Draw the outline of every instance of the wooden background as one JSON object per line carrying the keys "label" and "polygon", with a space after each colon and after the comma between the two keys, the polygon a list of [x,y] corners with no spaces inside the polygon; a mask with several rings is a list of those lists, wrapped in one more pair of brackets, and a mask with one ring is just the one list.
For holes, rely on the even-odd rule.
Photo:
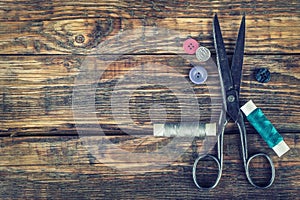
{"label": "wooden background", "polygon": [[[254,199],[299,199],[300,173],[300,122],[300,65],[300,33],[299,14],[300,6],[298,0],[277,1],[267,0],[243,1],[185,0],[159,1],[139,0],[91,0],[70,1],[7,0],[0,2],[0,174],[0,199],[172,199]],[[177,30],[185,35],[176,39],[179,45],[189,36],[196,38],[203,45],[211,49],[214,57],[212,34],[212,18],[214,13],[218,13],[228,54],[232,54],[242,13],[246,13],[247,26],[243,79],[241,91],[241,104],[252,98],[273,123],[284,137],[291,150],[280,159],[266,145],[247,122],[249,153],[262,151],[272,156],[276,169],[276,178],[274,184],[267,190],[256,189],[247,182],[239,153],[239,137],[236,127],[230,123],[226,130],[224,149],[224,171],[219,185],[212,191],[199,191],[193,183],[191,170],[195,157],[195,148],[199,150],[201,144],[187,144],[188,150],[177,159],[166,167],[138,174],[127,174],[111,168],[89,153],[78,137],[72,110],[72,95],[75,77],[80,73],[80,67],[86,57],[98,45],[122,31],[149,26]],[[150,52],[146,48],[145,52],[132,52],[115,62],[98,86],[99,90],[97,96],[107,101],[96,103],[100,124],[106,128],[107,136],[93,136],[96,142],[106,137],[124,149],[131,152],[144,152],[156,150],[163,140],[149,136],[142,138],[136,138],[125,135],[118,128],[111,115],[109,106],[110,90],[121,74],[125,73],[141,62],[167,65],[176,68],[188,79],[189,64],[178,56],[168,52]],[[132,115],[136,123],[147,127],[151,125],[145,104],[150,103],[146,88],[144,92],[137,93],[131,102],[133,106]],[[254,69],[266,66],[272,73],[271,81],[266,84],[257,83],[253,77]],[[172,105],[176,102],[172,96],[165,96],[163,104],[167,107],[168,121],[178,121],[178,107]],[[196,94],[204,107],[207,103],[206,89],[199,86],[193,86]],[[109,163],[114,166],[132,167],[132,163],[117,163]],[[202,112],[204,118],[210,115],[209,109]],[[258,162],[256,166],[260,168],[267,167]],[[109,150],[106,154],[115,154]],[[157,161],[158,166],[164,161]],[[136,165],[139,169],[144,167]]]}

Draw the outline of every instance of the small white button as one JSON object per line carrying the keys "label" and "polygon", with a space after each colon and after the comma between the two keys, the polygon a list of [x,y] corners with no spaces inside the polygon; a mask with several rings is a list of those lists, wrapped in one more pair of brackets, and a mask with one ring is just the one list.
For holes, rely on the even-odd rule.
{"label": "small white button", "polygon": [[211,56],[211,54],[210,50],[205,47],[202,46],[200,47],[196,50],[196,57],[200,62],[204,62],[208,60]]}

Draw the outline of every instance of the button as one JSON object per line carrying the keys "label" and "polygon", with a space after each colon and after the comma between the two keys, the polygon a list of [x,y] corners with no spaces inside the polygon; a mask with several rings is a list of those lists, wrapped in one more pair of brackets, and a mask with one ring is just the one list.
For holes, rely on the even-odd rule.
{"label": "button", "polygon": [[196,50],[196,57],[200,62],[204,62],[208,60],[211,56],[211,54],[210,50],[205,47],[202,46],[200,47]]}
{"label": "button", "polygon": [[188,54],[195,54],[195,53],[199,46],[199,43],[194,39],[190,38],[186,40],[183,45],[184,51]]}
{"label": "button", "polygon": [[206,69],[200,66],[196,66],[192,68],[189,73],[189,77],[192,82],[196,84],[201,84],[205,82],[206,80],[208,75]]}
{"label": "button", "polygon": [[259,68],[261,69],[257,69],[255,72],[255,77],[258,82],[262,83],[266,83],[270,81],[271,75],[269,70],[265,68]]}

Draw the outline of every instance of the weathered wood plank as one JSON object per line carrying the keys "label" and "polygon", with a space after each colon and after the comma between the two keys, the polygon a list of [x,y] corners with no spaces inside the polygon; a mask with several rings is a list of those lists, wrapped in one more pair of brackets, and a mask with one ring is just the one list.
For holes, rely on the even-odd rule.
{"label": "weathered wood plank", "polygon": [[100,17],[104,15],[116,17],[133,18],[158,18],[175,17],[206,18],[217,12],[223,15],[230,16],[243,14],[245,12],[248,14],[268,18],[274,16],[292,16],[298,13],[299,3],[295,0],[288,0],[284,2],[256,0],[258,1],[236,0],[226,0],[222,1],[204,0],[200,2],[196,0],[191,0],[185,1],[181,0],[165,1],[166,0],[159,1],[143,0],[139,1],[129,0],[120,0],[122,1],[113,0],[99,1],[95,0],[91,1],[81,0],[76,2],[69,0],[63,2],[54,0],[48,1],[24,1],[20,0],[16,1],[10,0],[5,1],[1,1],[0,15],[3,16],[1,21],[18,21],[22,20],[27,21],[38,21],[47,20],[66,19]]}
{"label": "weathered wood plank", "polygon": [[[56,1],[0,0],[0,101],[0,136],[28,135],[32,137],[0,137],[0,199],[162,199],[299,199],[300,159],[299,132],[300,128],[299,119],[300,98],[299,83],[300,76],[299,59],[299,2],[295,0],[281,2],[260,0],[252,1],[175,0],[171,1],[129,0],[103,0]],[[187,142],[179,143],[177,147],[186,147],[187,151],[174,160],[172,158],[152,160],[146,156],[137,162],[130,161],[126,152],[144,153],[154,151],[166,145],[170,139],[163,138],[126,136],[91,137],[95,144],[105,146],[104,139],[108,139],[117,146],[105,149],[105,154],[100,158],[88,152],[82,141],[78,138],[72,111],[72,95],[75,77],[82,71],[80,67],[86,55],[94,52],[94,48],[112,39],[119,33],[148,26],[181,32],[167,37],[135,37],[131,33],[131,40],[122,41],[103,54],[120,53],[119,49],[128,48],[128,55],[122,57],[110,65],[97,85],[95,104],[99,121],[106,134],[115,135],[123,133],[111,113],[111,97],[116,83],[132,72],[143,72],[152,77],[174,78],[178,76],[162,70],[157,75],[152,71],[135,70],[134,67],[149,63],[159,66],[166,65],[174,68],[188,80],[189,63],[173,53],[174,47],[181,47],[184,40],[191,35],[214,53],[212,35],[212,15],[218,12],[228,53],[232,54],[241,16],[245,11],[247,19],[246,52],[241,97],[241,104],[251,99],[262,109],[283,135],[291,150],[280,159],[247,124],[249,153],[266,152],[274,161],[276,169],[276,177],[274,185],[266,190],[255,189],[246,180],[242,163],[239,154],[239,138],[234,125],[230,124],[226,131],[224,147],[224,170],[220,184],[212,191],[198,191],[193,182],[191,172],[196,153],[205,148],[202,140],[198,139],[196,143]],[[133,93],[130,99],[130,110],[132,119],[144,129],[151,129],[151,120],[147,111],[162,111],[161,107],[152,107],[148,104],[159,103],[166,107],[167,121],[178,121],[180,108],[174,94],[162,87],[144,87]],[[211,109],[218,105],[211,106],[209,95],[215,95],[219,89],[215,83],[209,93],[206,86],[193,86],[200,105],[201,119],[204,121],[209,119]],[[253,78],[253,71],[259,67],[268,67],[272,74],[271,82],[267,84],[257,83]],[[258,168],[259,176],[267,173],[266,166],[262,160],[256,160],[252,165]],[[205,172],[209,182],[214,178],[212,167],[207,163]],[[85,124],[95,123],[92,119],[83,117],[80,123]],[[165,115],[154,113],[151,117],[161,121]],[[132,91],[134,84],[125,84],[124,90]],[[162,167],[147,171],[148,167],[154,164]],[[110,63],[109,58],[94,55],[95,61],[100,57]],[[125,169],[131,170],[134,174],[125,174]],[[217,79],[216,74],[212,73],[209,78]],[[147,35],[151,29],[146,28],[143,32]],[[118,166],[120,171],[110,167]],[[187,105],[180,105],[184,110]],[[137,171],[144,172],[136,175]]]}
{"label": "weathered wood plank", "polygon": [[[59,165],[86,164],[97,164],[110,165],[105,160],[109,158],[109,154],[116,154],[115,158],[119,158],[127,152],[138,153],[147,153],[150,151],[156,151],[166,146],[173,139],[171,138],[148,136],[144,137],[122,136],[91,136],[95,146],[102,146],[104,140],[110,140],[111,149],[107,148],[106,151],[107,157],[95,157],[89,153],[87,146],[83,143],[85,139],[77,136],[36,136],[34,137],[1,137],[0,161],[0,166],[16,166],[20,167],[24,166],[45,165]],[[272,149],[268,148],[266,144],[258,134],[252,134],[248,136],[248,150],[250,155],[261,151],[269,154],[277,168],[283,162],[299,161],[300,146],[299,141],[299,133],[284,133],[283,136],[286,143],[290,146],[291,150],[279,159]],[[187,148],[174,162],[173,158],[164,160],[157,160],[156,164],[173,162],[170,166],[180,164],[187,164],[193,160],[196,153],[203,152],[202,150],[205,140],[197,138],[194,142],[187,140],[177,144],[176,148]],[[224,154],[226,162],[231,162],[236,163],[240,159],[239,148],[240,143],[239,134],[225,134]],[[215,149],[213,149],[215,143],[212,142],[210,153],[215,153]],[[149,158],[145,158],[141,161],[141,167],[144,162],[147,163]],[[116,159],[113,165],[124,164]],[[117,151],[118,148],[125,151]],[[133,164],[128,161],[127,165]],[[161,173],[161,170],[156,171]],[[162,154],[165,152],[159,152]]]}
{"label": "weathered wood plank", "polygon": [[[13,22],[7,21],[1,23],[0,39],[0,54],[68,54],[72,53],[81,54],[88,54],[102,42],[111,39],[115,40],[118,33],[123,34],[130,34],[132,29],[136,30],[143,29],[146,25],[160,29],[164,29],[177,32],[170,34],[156,38],[151,42],[157,45],[169,46],[169,50],[173,50],[174,46],[181,46],[185,39],[190,36],[197,38],[201,44],[213,50],[212,29],[212,16],[209,18],[167,18],[154,20],[150,19],[141,20],[139,19],[128,19],[108,16],[100,18],[77,19],[46,21]],[[289,53],[299,53],[299,20],[298,16],[276,17],[267,18],[249,15],[247,19],[246,45],[245,52],[249,54],[262,54],[270,53],[274,54]],[[240,21],[240,17],[224,18],[220,16],[220,22],[222,27],[224,39],[229,53],[233,52],[236,36]],[[144,52],[158,52],[158,50],[151,49],[149,38],[148,37],[143,48]],[[138,37],[134,37],[139,43],[143,36]],[[165,49],[159,53],[171,53]],[[124,44],[120,44],[119,48],[124,48]],[[127,53],[139,53],[131,50]],[[127,38],[128,42],[132,43],[128,37]],[[145,28],[145,32],[150,29]]]}
{"label": "weathered wood plank", "polygon": [[[9,57],[1,57],[0,66],[0,92],[0,109],[1,134],[43,134],[47,132],[51,134],[69,133],[76,134],[72,109],[72,95],[76,76],[80,73],[80,67],[84,59],[84,56],[37,56]],[[300,74],[299,67],[299,56],[282,56],[252,55],[245,57],[241,97],[241,104],[251,99],[261,108],[280,131],[286,132],[299,130],[299,104],[300,100],[299,85]],[[125,74],[130,74],[132,69],[146,63],[151,63],[155,66],[165,65],[175,69],[188,80],[189,63],[184,59],[178,56],[160,56],[125,56],[116,61],[109,66],[98,84],[95,103],[98,117],[102,125],[106,126],[108,133],[116,133],[121,131],[116,127],[116,123],[111,113],[111,97],[115,84],[124,78]],[[148,113],[151,105],[158,102],[167,108],[167,120],[177,122],[180,118],[180,108],[175,96],[169,95],[169,91],[159,87],[153,91],[153,87],[138,90],[131,96],[129,105],[132,118],[145,128],[151,129],[150,119]],[[218,86],[209,89],[206,85],[200,86],[192,85],[201,108],[201,119],[205,121],[211,116],[211,109],[218,105],[211,105],[210,95],[218,95]],[[268,67],[272,74],[272,81],[266,84],[257,83],[253,77],[254,70],[260,67]],[[135,91],[134,85],[125,84],[125,88]],[[177,75],[164,72],[159,76],[175,76]],[[162,95],[166,101],[158,101],[154,99],[161,100]],[[156,76],[156,72],[148,72]],[[159,111],[160,107],[153,110]],[[120,106],[126,108],[127,105]]]}
{"label": "weathered wood plank", "polygon": [[[1,138],[0,159],[0,194],[2,198],[48,198],[61,198],[66,195],[70,198],[87,198],[104,197],[109,199],[116,198],[124,199],[145,197],[159,199],[183,198],[187,199],[204,198],[269,198],[283,198],[288,199],[297,198],[300,172],[299,165],[299,155],[300,151],[299,140],[299,134],[283,134],[286,141],[292,149],[280,159],[266,145],[258,135],[250,135],[249,140],[249,152],[253,153],[261,150],[269,154],[274,161],[276,169],[276,177],[274,185],[265,192],[260,192],[263,190],[253,188],[246,180],[244,173],[243,166],[238,154],[239,137],[235,135],[225,135],[224,156],[224,167],[222,179],[216,189],[209,191],[198,191],[192,181],[193,148],[189,148],[181,157],[163,169],[145,172],[140,174],[129,174],[109,168],[106,164],[102,164],[103,160],[96,160],[85,148],[77,137],[35,137]],[[141,152],[145,152],[152,144],[160,141],[161,139],[147,136],[147,141],[139,145],[139,140],[143,141],[146,138],[139,138],[133,139],[129,137],[106,137],[123,147],[127,147],[126,151],[136,151],[137,147]],[[111,165],[124,165],[130,168],[137,165],[130,163],[121,163],[117,161]],[[260,163],[256,163],[256,167],[262,168],[267,167]],[[94,137],[95,141],[101,142],[101,137]],[[108,150],[107,154],[119,154]],[[160,161],[155,164],[160,164],[167,161]],[[198,141],[199,148],[202,142]],[[141,162],[140,167],[145,167]],[[190,146],[190,144],[178,144]]]}

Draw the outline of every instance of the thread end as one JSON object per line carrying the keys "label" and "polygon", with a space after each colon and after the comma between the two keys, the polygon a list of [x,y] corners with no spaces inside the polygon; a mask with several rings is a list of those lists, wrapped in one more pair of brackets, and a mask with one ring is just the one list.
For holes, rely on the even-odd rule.
{"label": "thread end", "polygon": [[244,105],[241,107],[241,109],[246,116],[247,116],[251,113],[257,108],[253,101],[251,100],[249,101]]}
{"label": "thread end", "polygon": [[154,124],[153,126],[153,130],[154,136],[161,137],[159,136],[164,136],[164,124]]}
{"label": "thread end", "polygon": [[205,125],[205,130],[206,136],[216,136],[217,131],[216,130],[216,123],[209,123]]}
{"label": "thread end", "polygon": [[272,148],[278,156],[279,157],[280,157],[284,154],[290,150],[289,146],[286,144],[284,140],[281,141],[281,142],[276,145]]}

